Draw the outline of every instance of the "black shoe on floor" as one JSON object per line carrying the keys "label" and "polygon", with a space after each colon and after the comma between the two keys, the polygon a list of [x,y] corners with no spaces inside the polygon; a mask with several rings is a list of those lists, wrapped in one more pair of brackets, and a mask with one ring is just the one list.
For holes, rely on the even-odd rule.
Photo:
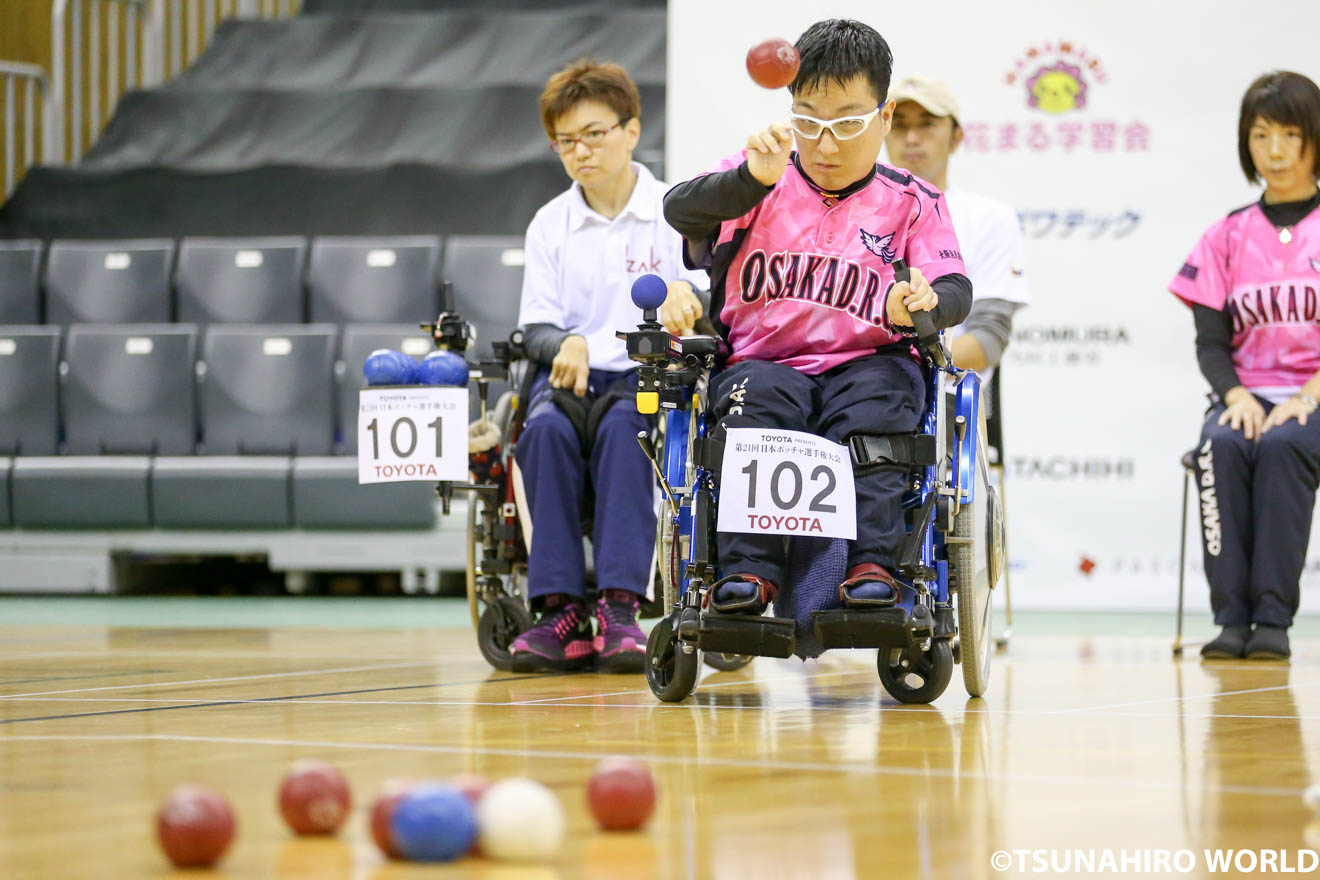
{"label": "black shoe on floor", "polygon": [[1245,646],[1244,652],[1247,659],[1260,660],[1285,660],[1290,658],[1290,649],[1289,640],[1286,628],[1257,624]]}
{"label": "black shoe on floor", "polygon": [[1250,626],[1227,626],[1223,627],[1219,636],[1204,645],[1200,652],[1202,657],[1208,659],[1241,659],[1244,655],[1244,649],[1252,634]]}

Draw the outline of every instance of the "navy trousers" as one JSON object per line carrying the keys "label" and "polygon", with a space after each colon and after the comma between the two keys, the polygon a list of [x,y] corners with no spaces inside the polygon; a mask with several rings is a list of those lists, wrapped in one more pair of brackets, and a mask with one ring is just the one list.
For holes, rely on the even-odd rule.
{"label": "navy trousers", "polygon": [[[774,362],[748,361],[737,364],[715,377],[712,396],[721,427],[769,427],[810,432],[843,444],[851,434],[911,433],[919,427],[927,390],[920,365],[903,354],[864,356],[815,377]],[[873,562],[893,571],[906,530],[901,504],[907,481],[905,472],[882,470],[856,476],[857,538],[849,547],[848,567]],[[783,536],[719,533],[719,560],[722,574],[754,574],[782,587],[786,586],[786,548]]]}
{"label": "navy trousers", "polygon": [[[1320,469],[1320,412],[1303,427],[1294,419],[1269,431],[1258,440],[1247,440],[1241,431],[1216,424],[1224,406],[1213,407],[1204,425],[1196,455],[1197,486],[1205,567],[1216,624],[1223,626],[1260,624],[1289,628],[1299,605],[1300,579],[1306,556]],[[1274,404],[1260,399],[1268,413]]]}
{"label": "navy trousers", "polygon": [[[524,429],[517,443],[516,457],[523,479],[532,521],[532,542],[529,557],[529,598],[560,592],[584,598],[585,563],[581,515],[587,491],[594,492],[593,561],[599,589],[618,588],[645,595],[650,578],[656,531],[656,518],[653,505],[654,474],[635,437],[649,427],[646,418],[637,412],[632,393],[617,401],[602,417],[589,457],[584,456],[573,424],[552,400],[547,372],[534,382]],[[592,370],[589,379],[588,404],[611,389],[636,388],[636,374]]]}

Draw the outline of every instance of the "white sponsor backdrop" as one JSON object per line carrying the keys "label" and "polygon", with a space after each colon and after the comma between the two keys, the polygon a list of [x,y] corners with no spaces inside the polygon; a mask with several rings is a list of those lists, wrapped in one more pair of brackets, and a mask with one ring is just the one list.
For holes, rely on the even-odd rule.
{"label": "white sponsor backdrop", "polygon": [[[666,175],[671,182],[688,178],[741,147],[748,133],[787,116],[788,92],[760,90],[746,76],[743,57],[750,46],[769,35],[794,40],[811,22],[828,17],[855,17],[876,26],[895,50],[895,77],[922,72],[946,79],[960,101],[968,141],[952,161],[950,182],[1013,203],[1024,222],[1034,305],[1019,314],[1004,373],[1010,538],[1015,603],[1024,608],[1171,608],[1175,600],[1182,473],[1177,460],[1197,440],[1206,389],[1195,362],[1190,314],[1165,288],[1204,228],[1228,210],[1257,198],[1237,169],[1236,118],[1241,95],[1254,76],[1267,70],[1286,67],[1320,80],[1313,40],[1320,29],[1320,2],[1292,0],[1271,6],[1269,15],[1247,15],[1237,0],[1115,0],[1069,4],[1039,0],[948,0],[938,5],[770,0],[670,0]],[[1085,84],[1082,107],[1030,107],[1028,82],[1043,67],[1055,72],[1039,83],[1044,93],[1069,79]],[[1208,608],[1207,599],[1194,518],[1189,531],[1189,607]],[[1320,611],[1320,540],[1316,534],[1303,581],[1303,611]]]}

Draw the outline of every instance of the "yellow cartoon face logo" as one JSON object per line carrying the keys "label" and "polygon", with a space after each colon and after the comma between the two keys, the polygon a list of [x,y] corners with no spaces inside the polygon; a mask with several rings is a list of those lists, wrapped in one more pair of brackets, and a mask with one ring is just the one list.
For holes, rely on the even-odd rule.
{"label": "yellow cartoon face logo", "polygon": [[1085,107],[1088,87],[1078,67],[1060,61],[1051,67],[1042,67],[1027,81],[1028,105],[1054,115]]}

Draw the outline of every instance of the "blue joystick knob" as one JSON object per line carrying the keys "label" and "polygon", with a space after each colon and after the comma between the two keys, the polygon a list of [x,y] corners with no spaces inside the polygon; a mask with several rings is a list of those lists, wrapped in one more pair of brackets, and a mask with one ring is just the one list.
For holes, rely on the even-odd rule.
{"label": "blue joystick knob", "polygon": [[667,284],[662,278],[653,274],[643,274],[633,282],[631,289],[632,300],[637,307],[646,310],[658,309],[663,303],[667,296]]}

